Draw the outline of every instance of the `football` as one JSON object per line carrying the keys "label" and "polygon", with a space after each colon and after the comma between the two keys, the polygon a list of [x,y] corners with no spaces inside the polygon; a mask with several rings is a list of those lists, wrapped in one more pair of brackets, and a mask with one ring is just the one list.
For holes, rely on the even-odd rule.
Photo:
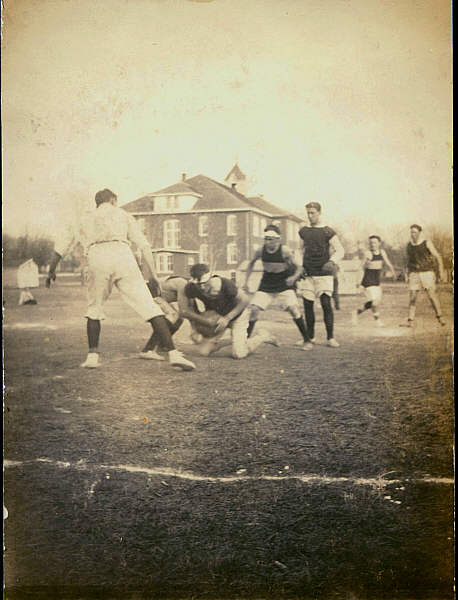
{"label": "football", "polygon": [[194,322],[194,329],[204,337],[209,338],[215,336],[215,330],[216,322],[220,315],[215,311],[211,310],[207,310],[200,315],[208,319],[208,324],[205,324]]}

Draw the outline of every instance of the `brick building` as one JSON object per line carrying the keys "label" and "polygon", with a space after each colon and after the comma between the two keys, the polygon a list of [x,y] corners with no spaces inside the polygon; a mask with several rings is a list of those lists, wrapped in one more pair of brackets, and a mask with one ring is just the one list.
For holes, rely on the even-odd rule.
{"label": "brick building", "polygon": [[133,214],[141,224],[142,229],[156,254],[157,268],[159,276],[171,274],[189,275],[189,266],[197,262],[208,263],[212,271],[227,277],[235,278],[237,272],[263,242],[263,231],[266,225],[273,222],[280,227],[284,243],[297,253],[300,260],[298,231],[301,223],[300,218],[264,200],[262,196],[247,196],[238,191],[239,183],[242,188],[247,179],[236,164],[224,180],[231,185],[222,184],[201,174],[188,179],[184,173],[179,182],[126,204],[122,208]]}

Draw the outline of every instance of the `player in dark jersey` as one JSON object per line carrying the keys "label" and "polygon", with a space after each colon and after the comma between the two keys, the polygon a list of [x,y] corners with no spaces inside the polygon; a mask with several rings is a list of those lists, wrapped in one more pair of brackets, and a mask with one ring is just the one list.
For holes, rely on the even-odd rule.
{"label": "player in dark jersey", "polygon": [[388,266],[391,271],[393,278],[395,282],[395,271],[385,251],[381,246],[381,238],[377,235],[371,235],[369,238],[369,249],[365,254],[365,259],[363,264],[364,274],[361,283],[365,293],[366,301],[363,307],[359,308],[353,313],[352,318],[353,324],[357,324],[357,317],[362,314],[367,310],[371,310],[377,326],[384,326],[379,317],[379,307],[382,297],[382,289],[380,283],[381,275],[384,263]]}
{"label": "player in dark jersey", "polygon": [[[207,356],[215,352],[228,344],[232,344],[232,357],[238,359],[245,358],[264,342],[276,344],[275,339],[266,329],[249,339],[247,333],[249,314],[247,308],[249,300],[247,295],[235,285],[233,281],[226,278],[210,274],[208,264],[197,264],[192,266],[190,272],[192,279],[185,287],[184,292],[188,302],[187,308],[180,311],[181,316],[187,318],[193,323],[209,324],[208,317],[196,310],[195,300],[199,300],[204,304],[206,311],[215,311],[218,316],[215,321],[210,324],[215,326],[215,336],[202,342],[198,347],[200,354]],[[231,333],[231,342],[221,339],[228,328]]]}
{"label": "player in dark jersey", "polygon": [[331,347],[339,347],[339,343],[334,338],[334,319],[331,301],[334,290],[334,277],[337,271],[338,263],[344,256],[344,250],[336,233],[332,228],[321,225],[321,205],[317,202],[311,202],[306,205],[306,210],[310,225],[302,227],[299,232],[303,247],[303,264],[304,272],[303,279],[299,280],[297,286],[298,293],[303,299],[305,317],[309,338],[313,344],[315,337],[315,323],[314,300],[319,297],[323,312],[327,336],[327,345]]}
{"label": "player in dark jersey", "polygon": [[409,288],[409,312],[406,326],[411,327],[414,321],[416,310],[416,302],[419,289],[424,289],[429,298],[439,324],[445,326],[444,320],[443,322],[440,302],[436,290],[436,284],[435,267],[437,262],[439,270],[439,280],[444,280],[444,269],[442,259],[431,241],[423,238],[421,225],[413,224],[410,228],[410,234],[411,240],[407,245],[407,265]]}
{"label": "player in dark jersey", "polygon": [[251,300],[249,308],[250,312],[248,335],[250,337],[258,319],[260,311],[266,310],[271,303],[278,300],[282,307],[291,315],[303,338],[301,345],[304,349],[310,349],[312,345],[309,340],[294,288],[295,283],[302,274],[302,267],[295,263],[291,250],[287,247],[281,244],[281,238],[280,229],[274,224],[267,226],[264,231],[264,245],[256,251],[247,268],[244,288],[247,289],[248,281],[256,262],[262,259],[263,267],[263,275],[257,291]]}

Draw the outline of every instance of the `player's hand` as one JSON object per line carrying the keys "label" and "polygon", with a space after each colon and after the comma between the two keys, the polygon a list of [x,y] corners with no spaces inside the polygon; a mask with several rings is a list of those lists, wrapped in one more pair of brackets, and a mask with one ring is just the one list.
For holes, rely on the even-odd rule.
{"label": "player's hand", "polygon": [[147,285],[148,288],[153,298],[155,298],[161,296],[161,291],[160,282],[156,279],[153,277],[148,280]]}
{"label": "player's hand", "polygon": [[336,264],[331,260],[327,262],[322,266],[322,272],[326,274],[333,275],[333,276],[337,274],[338,268]]}
{"label": "player's hand", "polygon": [[287,278],[285,282],[288,287],[293,287],[297,279],[294,275],[292,275]]}
{"label": "player's hand", "polygon": [[215,333],[219,333],[225,330],[229,324],[229,320],[224,316],[220,316],[216,322],[215,331]]}
{"label": "player's hand", "polygon": [[247,293],[249,293],[249,289],[248,284],[245,283],[242,287],[241,290]]}
{"label": "player's hand", "polygon": [[54,271],[50,271],[48,274],[48,276],[45,281],[45,284],[46,288],[50,288],[51,286],[51,282],[56,280],[56,274]]}

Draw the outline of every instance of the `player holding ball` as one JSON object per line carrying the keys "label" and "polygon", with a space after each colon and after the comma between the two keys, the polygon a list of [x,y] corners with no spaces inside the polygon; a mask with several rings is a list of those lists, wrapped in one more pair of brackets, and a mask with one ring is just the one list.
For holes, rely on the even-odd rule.
{"label": "player holding ball", "polygon": [[[208,265],[200,263],[192,266],[190,272],[192,278],[185,288],[185,294],[188,300],[188,306],[186,310],[179,312],[181,316],[190,320],[194,327],[207,338],[198,346],[200,354],[207,356],[230,344],[232,345],[232,358],[241,359],[246,357],[253,352],[263,343],[269,343],[276,344],[275,338],[267,331],[263,330],[249,339],[247,333],[249,314],[247,307],[249,303],[249,297],[230,280],[210,273]],[[195,299],[201,300],[206,309],[205,313],[196,312]],[[221,339],[228,328],[231,333],[231,341]]]}

